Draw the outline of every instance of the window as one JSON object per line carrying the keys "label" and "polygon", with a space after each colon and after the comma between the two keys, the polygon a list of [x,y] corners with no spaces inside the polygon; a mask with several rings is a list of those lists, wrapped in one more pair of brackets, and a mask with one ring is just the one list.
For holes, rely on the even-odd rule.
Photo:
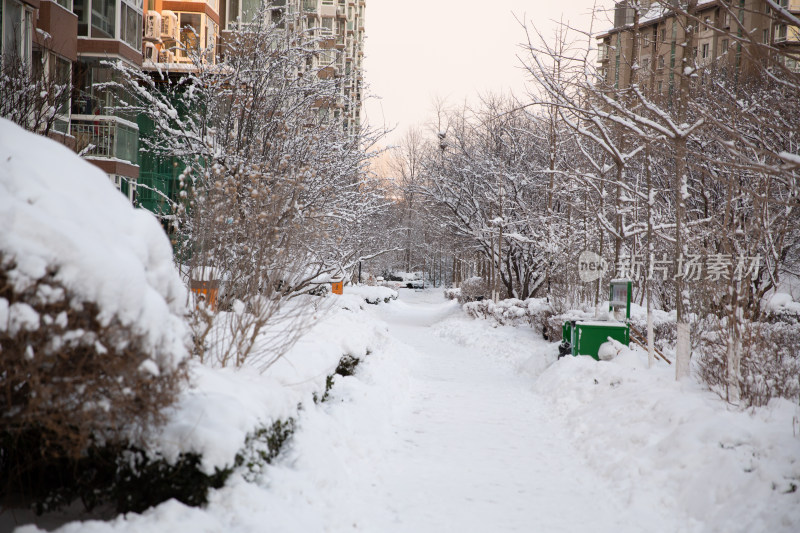
{"label": "window", "polygon": [[120,35],[121,39],[133,48],[137,50],[141,50],[142,46],[143,21],[142,20],[143,16],[141,12],[137,12],[133,7],[123,2],[121,5],[121,15],[120,20],[121,24]]}
{"label": "window", "polygon": [[177,54],[181,57],[190,57],[195,54],[199,53],[199,46],[201,37],[202,25],[201,14],[195,13],[179,13],[179,17],[180,39],[183,49]]}
{"label": "window", "polygon": [[14,0],[7,0],[5,4],[5,10],[2,14],[3,27],[1,49],[6,60],[19,59],[26,64],[30,65],[32,60],[33,10]]}
{"label": "window", "polygon": [[322,33],[326,35],[331,35],[333,32],[333,27],[334,19],[331,17],[322,17],[322,29],[323,29]]}
{"label": "window", "polygon": [[258,13],[260,8],[261,4],[260,0],[241,0],[241,13],[236,13],[234,18],[238,18],[240,16],[240,20],[243,22],[250,22],[254,20]]}
{"label": "window", "polygon": [[211,18],[206,16],[205,19],[205,29],[203,45],[210,57],[208,58],[212,63],[215,62],[215,55],[216,39],[218,32],[218,28],[216,23]]}
{"label": "window", "polygon": [[766,29],[765,28],[762,32],[762,43],[764,44],[768,44],[769,42],[769,31]]}
{"label": "window", "polygon": [[645,47],[649,46],[650,42],[649,36],[648,33],[644,32],[642,38],[642,46]]}
{"label": "window", "polygon": [[656,67],[660,70],[664,69],[665,65],[665,60],[664,55],[660,55],[658,58],[658,67]]}
{"label": "window", "polygon": [[91,10],[91,0],[74,0],[73,5],[73,11],[78,19],[78,36],[89,36],[89,26]]}
{"label": "window", "polygon": [[787,25],[785,24],[775,25],[775,42],[783,42],[787,40]]}
{"label": "window", "polygon": [[665,43],[666,41],[666,29],[664,28],[663,27],[660,31],[660,42]]}
{"label": "window", "polygon": [[662,92],[663,86],[662,81],[658,81],[657,84],[657,91],[660,95]]}
{"label": "window", "polygon": [[709,45],[710,44],[706,43],[702,45],[702,58],[705,59],[709,57]]}
{"label": "window", "polygon": [[[71,80],[72,62],[50,53],[49,52],[48,64],[49,78],[59,85],[68,84]],[[69,114],[69,97],[67,96],[60,102],[58,102],[59,106],[57,112],[60,115],[65,116]],[[63,129],[58,131],[66,132],[66,122]]]}
{"label": "window", "polygon": [[112,39],[116,37],[116,0],[91,0],[92,4],[91,15],[91,37],[104,38],[110,38]]}
{"label": "window", "polygon": [[56,4],[57,3],[69,11],[72,11],[73,5],[71,4],[73,4],[72,0],[56,0]]}
{"label": "window", "polygon": [[649,57],[647,58],[643,58],[642,63],[642,70],[647,71],[649,71],[650,67],[650,59]]}
{"label": "window", "polygon": [[727,53],[728,47],[728,39],[722,39],[721,44],[721,50],[723,54],[726,53]]}

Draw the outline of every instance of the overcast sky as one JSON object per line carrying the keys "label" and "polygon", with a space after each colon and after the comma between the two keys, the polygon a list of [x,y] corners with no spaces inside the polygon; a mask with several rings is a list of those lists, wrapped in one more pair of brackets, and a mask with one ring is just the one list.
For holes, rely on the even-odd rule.
{"label": "overcast sky", "polygon": [[[387,138],[387,143],[397,143],[409,127],[423,123],[430,118],[434,99],[438,97],[457,105],[481,92],[513,90],[521,95],[526,77],[516,56],[520,53],[518,45],[525,40],[525,33],[513,14],[533,22],[544,34],[551,35],[554,28],[553,20],[563,19],[572,25],[588,28],[593,0],[367,0],[366,11],[365,77],[373,97],[367,101],[364,107],[369,124],[374,127],[398,125],[396,131]],[[598,4],[610,3],[597,0]]]}

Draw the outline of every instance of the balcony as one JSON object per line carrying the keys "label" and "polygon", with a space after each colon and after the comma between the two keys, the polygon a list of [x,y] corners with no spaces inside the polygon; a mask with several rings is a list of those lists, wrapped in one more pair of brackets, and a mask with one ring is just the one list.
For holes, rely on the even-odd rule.
{"label": "balcony", "polygon": [[78,152],[85,151],[83,155],[90,158],[102,158],[125,161],[135,165],[138,158],[138,146],[139,130],[136,124],[115,116],[101,115],[81,115],[77,114],[72,116],[70,132],[75,138]]}

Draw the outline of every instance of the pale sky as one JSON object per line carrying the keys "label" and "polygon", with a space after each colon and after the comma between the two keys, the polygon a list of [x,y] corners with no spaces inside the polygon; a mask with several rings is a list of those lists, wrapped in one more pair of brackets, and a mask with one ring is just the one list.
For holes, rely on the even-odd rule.
{"label": "pale sky", "polygon": [[610,1],[596,0],[366,0],[365,79],[370,86],[369,93],[380,98],[371,98],[365,102],[364,110],[369,124],[374,127],[397,127],[383,144],[397,143],[410,127],[423,124],[431,117],[434,98],[442,98],[452,105],[458,105],[482,92],[496,92],[512,90],[517,94],[523,94],[526,77],[516,56],[521,53],[518,45],[526,39],[524,31],[513,14],[532,22],[548,37],[555,30],[553,21],[562,19],[576,27],[589,28],[591,10],[594,4],[609,5]]}

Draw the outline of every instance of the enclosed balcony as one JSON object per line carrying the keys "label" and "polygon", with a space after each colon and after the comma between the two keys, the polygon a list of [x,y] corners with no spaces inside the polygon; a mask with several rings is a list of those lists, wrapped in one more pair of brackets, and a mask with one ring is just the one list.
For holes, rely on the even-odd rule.
{"label": "enclosed balcony", "polygon": [[75,137],[78,151],[88,158],[103,158],[128,162],[132,164],[137,164],[139,129],[137,125],[119,117],[104,115],[76,115],[72,116],[70,132]]}

